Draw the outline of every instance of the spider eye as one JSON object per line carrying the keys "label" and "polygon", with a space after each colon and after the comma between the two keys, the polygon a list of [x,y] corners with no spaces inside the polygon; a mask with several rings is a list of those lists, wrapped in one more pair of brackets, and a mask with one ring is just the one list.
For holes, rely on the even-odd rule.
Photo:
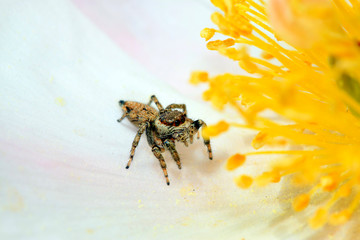
{"label": "spider eye", "polygon": [[180,125],[180,121],[178,120],[175,121],[175,126],[179,126]]}

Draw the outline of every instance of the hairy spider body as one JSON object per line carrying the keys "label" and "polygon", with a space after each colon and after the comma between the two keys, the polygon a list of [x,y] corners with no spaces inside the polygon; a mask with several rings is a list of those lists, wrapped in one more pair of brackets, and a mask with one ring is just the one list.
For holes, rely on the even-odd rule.
{"label": "hairy spider body", "polygon": [[120,121],[126,116],[130,122],[134,124],[136,127],[140,127],[144,123],[153,121],[157,118],[158,114],[158,111],[152,107],[148,105],[137,102],[129,101],[119,101],[119,103],[123,111],[127,115],[123,115],[122,119],[118,121]]}
{"label": "hairy spider body", "polygon": [[[187,117],[186,106],[185,104],[171,104],[164,108],[161,105],[155,95],[150,97],[150,102],[147,104],[131,101],[126,101],[120,100],[119,105],[123,111],[123,115],[117,122],[121,122],[125,117],[139,129],[132,144],[129,161],[126,168],[129,168],[134,156],[136,148],[139,142],[141,135],[146,131],[147,141],[152,150],[153,153],[159,161],[168,185],[170,184],[168,177],[165,161],[161,153],[168,150],[177,164],[179,169],[181,169],[181,164],[180,159],[175,147],[175,142],[183,142],[187,147],[189,143],[193,143],[193,136],[197,133],[199,138],[199,130],[202,126],[206,126],[205,122],[199,119],[194,121]],[[210,161],[212,159],[212,151],[209,139],[204,139],[204,143],[207,147]],[[159,111],[150,106],[153,101],[159,110]],[[181,109],[183,111],[175,110],[177,109]]]}

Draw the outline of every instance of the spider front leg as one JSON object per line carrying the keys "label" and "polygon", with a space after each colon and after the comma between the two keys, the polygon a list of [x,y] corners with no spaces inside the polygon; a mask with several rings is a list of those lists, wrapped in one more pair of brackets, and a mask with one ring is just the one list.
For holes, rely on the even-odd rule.
{"label": "spider front leg", "polygon": [[155,156],[159,161],[165,177],[166,179],[167,186],[168,185],[170,185],[170,182],[168,178],[168,172],[167,174],[166,164],[164,159],[161,153],[161,149],[159,147],[155,146],[152,149],[152,151]]}
{"label": "spider front leg", "polygon": [[[205,139],[204,137],[204,143],[206,146],[208,150],[209,159],[211,160],[213,159],[211,146],[210,143],[210,139]],[[200,120],[197,120],[192,123],[194,127],[198,130],[202,127],[205,126],[205,127],[207,126],[205,122],[199,119]]]}
{"label": "spider front leg", "polygon": [[135,152],[135,150],[138,144],[142,134],[143,134],[148,124],[149,123],[144,123],[146,124],[141,125],[133,141],[132,146],[130,153],[130,157],[126,167],[127,170],[129,168],[134,156]]}
{"label": "spider front leg", "polygon": [[169,110],[177,108],[178,109],[182,109],[184,114],[187,115],[186,105],[184,104],[171,104],[167,106],[166,109],[170,109]]}
{"label": "spider front leg", "polygon": [[[116,121],[120,123],[127,115],[127,112],[124,112],[120,119],[119,119]],[[125,103],[125,101],[121,100],[119,102],[120,107],[122,107]]]}
{"label": "spider front leg", "polygon": [[152,95],[150,98],[150,100],[148,104],[150,106],[152,102],[154,102],[159,110],[160,111],[164,109],[162,105],[160,103],[155,95]]}
{"label": "spider front leg", "polygon": [[128,114],[124,113],[121,118],[117,119],[117,123],[118,121],[120,123],[127,115]]}
{"label": "spider front leg", "polygon": [[181,169],[181,165],[180,158],[177,151],[176,150],[175,146],[175,142],[171,140],[166,139],[164,142],[165,147],[169,150],[173,158],[177,164],[178,168]]}

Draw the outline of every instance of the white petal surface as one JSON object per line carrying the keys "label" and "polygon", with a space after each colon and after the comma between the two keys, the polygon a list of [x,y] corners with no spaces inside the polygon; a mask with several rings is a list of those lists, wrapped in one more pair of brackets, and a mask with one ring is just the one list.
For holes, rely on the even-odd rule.
{"label": "white petal surface", "polygon": [[199,88],[195,88],[187,83],[191,71],[207,69],[212,74],[218,74],[226,72],[231,72],[235,73],[242,72],[235,61],[230,61],[225,57],[221,56],[215,51],[209,51],[206,47],[206,43],[204,39],[200,37],[200,32],[203,28],[214,26],[209,17],[216,9],[208,0],[183,0],[179,1],[147,0],[117,1],[119,0],[72,0],[79,9],[97,26],[104,32],[119,46],[128,54],[135,59],[147,70],[158,78],[169,83],[169,85],[179,90],[183,95],[196,99],[200,99],[201,95]]}
{"label": "white petal surface", "polygon": [[[189,147],[179,146],[178,150],[182,157],[183,169],[179,171],[169,154],[165,154],[171,185],[166,185],[160,166],[143,139],[138,146],[133,164],[128,171],[124,168],[128,159],[130,147],[137,130],[125,120],[120,125],[115,120],[121,116],[117,103],[119,99],[147,102],[150,94],[156,94],[164,105],[176,102],[186,102],[190,116],[203,119],[212,124],[221,118],[206,105],[188,100],[146,72],[88,20],[71,2],[51,0],[15,1],[1,1],[0,8],[5,9],[0,16],[2,27],[0,34],[1,63],[0,114],[0,195],[0,239],[242,239],[301,239],[302,234],[309,234],[302,214],[293,217],[287,197],[278,198],[279,185],[260,190],[242,191],[234,186],[230,174],[223,169],[224,160],[239,149],[246,153],[251,133],[238,130],[220,137],[212,141],[215,161],[208,161],[204,145],[199,141]],[[241,171],[251,174],[259,167],[259,160],[247,164]]]}

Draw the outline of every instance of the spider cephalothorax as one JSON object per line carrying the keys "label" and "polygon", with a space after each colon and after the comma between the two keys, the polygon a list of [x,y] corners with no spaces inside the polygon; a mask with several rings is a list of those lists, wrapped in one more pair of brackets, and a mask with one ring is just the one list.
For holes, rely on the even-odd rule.
{"label": "spider cephalothorax", "polygon": [[177,110],[163,110],[162,112],[161,110],[159,117],[159,121],[163,124],[167,126],[174,126],[174,127],[178,126],[186,121],[186,114]]}
{"label": "spider cephalothorax", "polygon": [[166,138],[171,138],[177,141],[184,142],[187,146],[187,140],[190,134],[189,129],[193,121],[186,117],[186,112],[181,112],[177,110],[165,109],[159,113],[159,117],[154,121],[155,129],[159,137],[163,139]]}
{"label": "spider cephalothorax", "polygon": [[[181,164],[180,159],[175,147],[175,141],[182,142],[187,146],[193,142],[193,137],[201,127],[207,125],[201,120],[194,121],[187,117],[186,106],[185,104],[171,104],[164,109],[155,96],[152,95],[149,104],[144,104],[137,102],[120,100],[119,103],[124,113],[118,121],[119,122],[126,117],[136,126],[139,128],[138,132],[133,142],[130,154],[130,158],[126,168],[129,168],[139,141],[142,134],[146,131],[147,140],[154,154],[158,159],[163,170],[168,185],[170,184],[167,173],[165,161],[161,153],[166,149],[169,150],[179,169],[181,169]],[[212,159],[212,153],[209,139],[204,139],[204,144],[207,146],[210,160]],[[159,110],[159,111],[149,105],[154,102]],[[175,110],[177,109],[181,109],[183,111]]]}

